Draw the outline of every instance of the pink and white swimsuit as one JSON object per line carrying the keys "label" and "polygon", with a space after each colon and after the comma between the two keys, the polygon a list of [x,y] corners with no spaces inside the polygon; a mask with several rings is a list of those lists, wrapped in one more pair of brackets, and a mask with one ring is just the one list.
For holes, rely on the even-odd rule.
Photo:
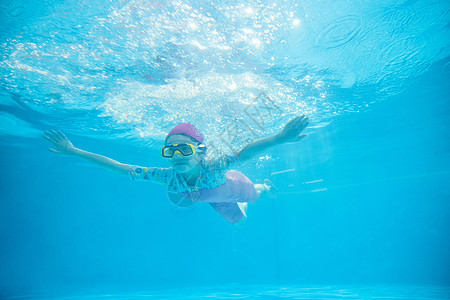
{"label": "pink and white swimsuit", "polygon": [[195,202],[207,202],[223,217],[232,224],[236,223],[245,217],[245,213],[239,208],[238,202],[248,202],[252,203],[258,200],[259,196],[252,182],[243,174],[235,170],[228,170],[231,164],[236,164],[238,160],[234,157],[226,155],[218,159],[209,161],[204,159],[200,174],[194,186],[189,186],[182,175],[172,168],[145,168],[133,165],[130,169],[130,174],[133,180],[143,180],[166,185],[169,198],[176,206],[186,206],[191,205]]}

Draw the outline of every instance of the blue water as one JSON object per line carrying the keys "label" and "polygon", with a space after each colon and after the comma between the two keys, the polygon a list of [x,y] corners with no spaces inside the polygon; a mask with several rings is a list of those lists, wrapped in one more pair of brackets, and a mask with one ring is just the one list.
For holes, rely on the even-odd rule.
{"label": "blue water", "polygon": [[[63,1],[36,1],[1,1],[0,6],[0,167],[0,298],[15,299],[450,299],[450,84],[450,3],[446,1],[298,1]],[[72,157],[57,155],[48,151],[49,143],[41,137],[44,130],[62,129],[77,147],[131,164],[168,167],[158,152],[168,131],[179,122],[191,122],[202,130],[210,147],[229,153],[258,138],[278,132],[289,119],[302,113],[309,116],[308,136],[299,143],[276,146],[238,168],[257,184],[268,178],[280,189],[280,197],[249,204],[247,221],[238,227],[228,223],[207,205],[198,204],[188,209],[175,208],[167,199],[163,186],[134,181]],[[271,109],[261,112],[253,110],[265,101]]]}

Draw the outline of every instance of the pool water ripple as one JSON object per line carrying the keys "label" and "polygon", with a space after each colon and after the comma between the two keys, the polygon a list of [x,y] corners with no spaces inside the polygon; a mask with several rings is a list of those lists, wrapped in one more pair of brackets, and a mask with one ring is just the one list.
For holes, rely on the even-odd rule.
{"label": "pool water ripple", "polygon": [[336,48],[344,45],[356,38],[363,28],[363,22],[360,16],[353,15],[349,15],[344,17],[337,19],[327,26],[323,31],[319,33],[315,41],[316,46],[328,49]]}

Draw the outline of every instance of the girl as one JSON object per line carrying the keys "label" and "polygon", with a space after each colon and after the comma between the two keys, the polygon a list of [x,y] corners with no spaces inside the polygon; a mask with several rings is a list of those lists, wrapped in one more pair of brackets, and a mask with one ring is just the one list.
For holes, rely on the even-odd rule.
{"label": "girl", "polygon": [[235,170],[229,170],[232,166],[249,159],[264,150],[278,144],[299,141],[307,135],[298,135],[308,126],[308,119],[305,115],[290,120],[279,133],[256,141],[249,144],[232,156],[226,155],[215,159],[207,160],[203,134],[193,125],[189,123],[182,123],[173,128],[166,137],[164,146],[161,150],[161,155],[170,160],[171,168],[144,167],[120,163],[112,159],[74,147],[61,131],[50,130],[45,132],[44,138],[53,143],[56,149],[48,149],[55,153],[80,157],[106,168],[114,170],[124,174],[130,174],[133,180],[143,180],[166,185],[169,198],[175,205],[182,207],[192,206],[194,202],[207,202],[230,223],[235,224],[246,218],[247,203],[255,203],[261,195],[266,194],[271,197],[275,197],[278,191],[273,186],[270,181],[266,179],[263,184],[254,184],[243,174]]}

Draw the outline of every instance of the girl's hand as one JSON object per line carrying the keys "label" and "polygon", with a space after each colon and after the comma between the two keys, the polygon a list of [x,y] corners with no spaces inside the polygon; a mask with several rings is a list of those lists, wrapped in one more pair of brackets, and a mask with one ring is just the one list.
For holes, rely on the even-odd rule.
{"label": "girl's hand", "polygon": [[50,151],[55,153],[67,155],[73,154],[76,148],[73,145],[61,131],[50,130],[45,132],[44,138],[53,143],[56,149],[53,149],[49,148]]}
{"label": "girl's hand", "polygon": [[296,142],[300,141],[302,139],[307,135],[305,134],[300,135],[300,134],[307,126],[309,124],[308,119],[305,115],[302,115],[291,120],[286,124],[281,132],[277,134],[277,138],[281,143]]}

